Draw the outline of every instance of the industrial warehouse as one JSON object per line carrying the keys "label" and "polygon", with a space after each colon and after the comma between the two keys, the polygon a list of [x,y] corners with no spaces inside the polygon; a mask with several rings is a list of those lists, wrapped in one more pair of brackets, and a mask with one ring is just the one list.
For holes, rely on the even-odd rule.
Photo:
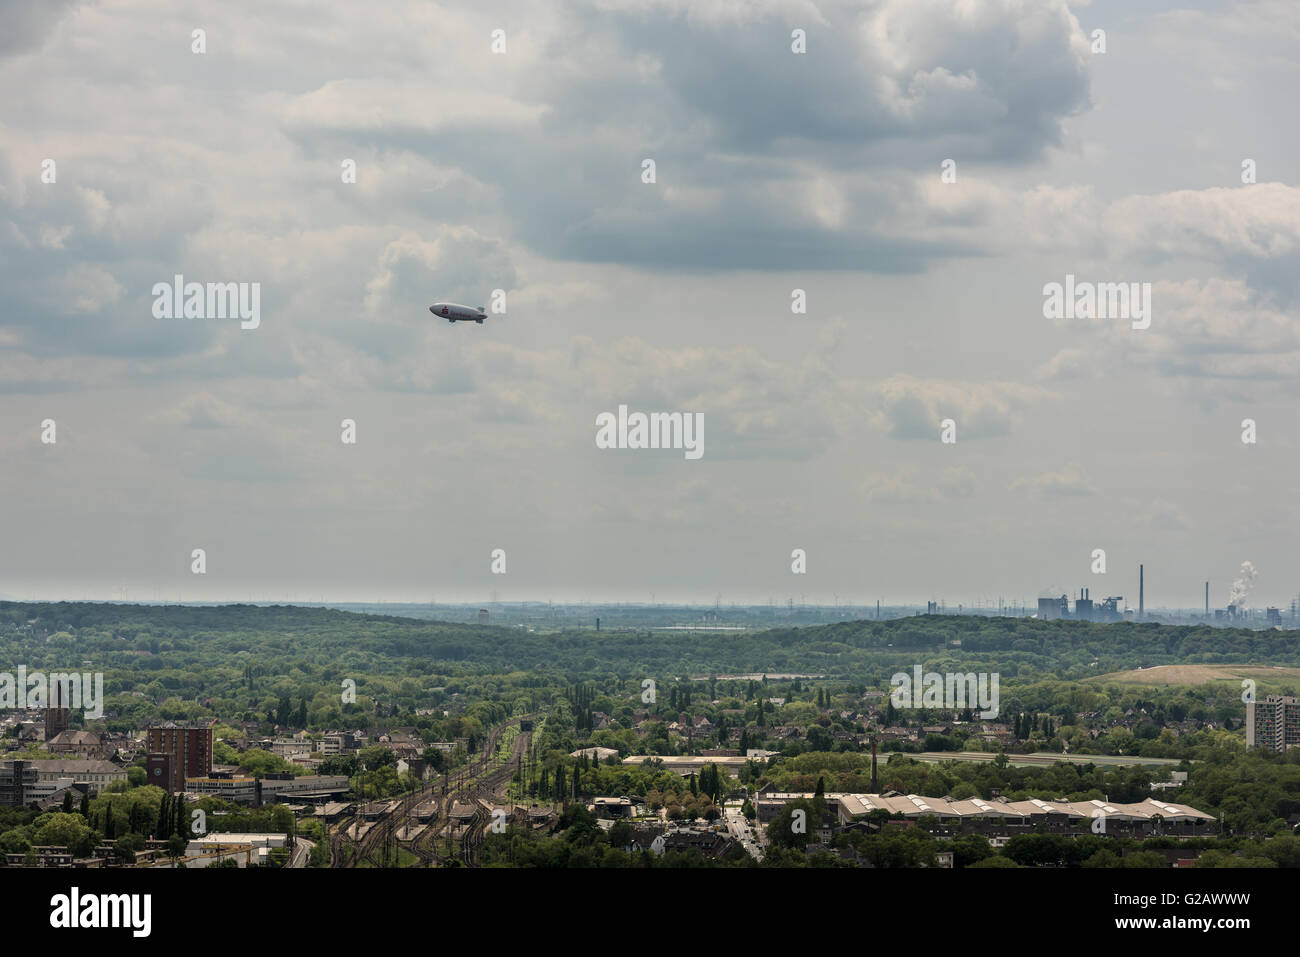
{"label": "industrial warehouse", "polygon": [[[1140,837],[1149,835],[1186,836],[1208,836],[1216,834],[1215,817],[1186,805],[1171,804],[1150,798],[1132,805],[1098,800],[1089,801],[1041,800],[1010,801],[1004,798],[957,800],[888,792],[881,794],[825,793],[828,812],[835,815],[837,825],[845,827],[879,810],[914,823],[926,818],[930,832],[942,836],[971,832],[995,836],[1011,836],[1042,831],[1057,833],[1086,832],[1113,836]],[[814,800],[814,793],[781,792],[765,789],[758,793],[755,804],[759,821],[767,825],[790,800]]]}

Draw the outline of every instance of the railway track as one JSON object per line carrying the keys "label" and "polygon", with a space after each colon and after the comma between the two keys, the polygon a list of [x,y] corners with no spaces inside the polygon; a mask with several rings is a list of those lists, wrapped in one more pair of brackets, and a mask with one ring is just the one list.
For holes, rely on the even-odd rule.
{"label": "railway track", "polygon": [[[386,847],[394,851],[401,847],[418,857],[422,867],[445,863],[438,850],[439,835],[452,825],[450,814],[456,800],[493,802],[501,796],[531,743],[531,732],[522,732],[516,737],[510,757],[499,764],[495,758],[501,736],[506,729],[536,715],[514,717],[492,728],[482,751],[469,765],[448,776],[445,782],[434,782],[399,798],[397,806],[373,822],[360,841],[352,841],[342,833],[347,827],[342,823],[331,839],[331,867],[354,867],[364,860],[377,867],[392,865],[379,852]],[[459,842],[459,862],[469,866],[477,866],[485,829],[490,822],[490,813],[479,806]],[[435,800],[438,814],[417,838],[398,841],[395,832],[410,816],[415,806]],[[352,821],[361,823],[359,814]]]}
{"label": "railway track", "polygon": [[471,791],[469,795],[477,805],[476,812],[461,841],[461,859],[466,866],[475,867],[480,863],[480,854],[487,827],[491,822],[491,810],[495,805],[496,797],[503,792],[516,771],[523,755],[527,752],[532,733],[524,732],[516,738],[511,755],[503,765],[487,774]]}

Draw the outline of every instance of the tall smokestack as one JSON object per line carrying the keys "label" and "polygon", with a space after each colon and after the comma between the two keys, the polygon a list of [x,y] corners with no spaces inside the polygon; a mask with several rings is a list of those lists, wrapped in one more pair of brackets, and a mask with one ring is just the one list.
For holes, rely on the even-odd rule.
{"label": "tall smokestack", "polygon": [[1140,621],[1144,618],[1144,567],[1141,563],[1139,566],[1139,604],[1138,617]]}
{"label": "tall smokestack", "polygon": [[1209,603],[1209,582],[1205,581],[1205,616],[1208,620],[1210,614]]}
{"label": "tall smokestack", "polygon": [[871,740],[872,765],[872,769],[870,787],[870,793],[874,794],[878,794],[877,763],[877,749],[874,735]]}

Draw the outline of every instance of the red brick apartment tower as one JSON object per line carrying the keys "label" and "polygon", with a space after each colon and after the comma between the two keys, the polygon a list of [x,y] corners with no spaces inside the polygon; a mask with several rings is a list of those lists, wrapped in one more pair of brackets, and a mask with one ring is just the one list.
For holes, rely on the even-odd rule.
{"label": "red brick apartment tower", "polygon": [[213,732],[211,727],[186,727],[170,723],[148,729],[146,735],[146,752],[150,755],[165,755],[168,759],[166,763],[160,765],[165,768],[164,781],[149,780],[149,784],[161,784],[170,793],[182,792],[186,778],[210,777],[212,769]]}

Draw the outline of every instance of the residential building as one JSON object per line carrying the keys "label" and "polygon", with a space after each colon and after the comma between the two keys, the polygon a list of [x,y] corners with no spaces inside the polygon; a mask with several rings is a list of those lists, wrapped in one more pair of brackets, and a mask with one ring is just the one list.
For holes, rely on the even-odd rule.
{"label": "residential building", "polygon": [[1276,751],[1283,751],[1300,744],[1300,698],[1281,695],[1270,695],[1259,701],[1246,702],[1246,742],[1248,747],[1259,747]]}
{"label": "residential building", "polygon": [[170,723],[151,728],[146,733],[146,749],[149,754],[162,754],[170,757],[170,765],[161,785],[170,793],[176,793],[185,789],[186,778],[210,776],[212,769],[213,734],[211,726],[193,727],[180,726]]}
{"label": "residential building", "polygon": [[21,807],[26,805],[27,791],[37,783],[37,772],[30,761],[13,760],[11,761],[0,761],[0,806]]}
{"label": "residential building", "polygon": [[90,731],[69,729],[60,732],[46,741],[46,749],[55,754],[75,754],[87,757],[104,757],[106,749],[102,734]]}
{"label": "residential building", "polygon": [[72,784],[83,786],[91,795],[99,793],[115,782],[128,780],[127,769],[111,761],[103,760],[59,759],[38,759],[26,763],[36,770],[37,782],[50,783],[57,783],[69,778]]}

